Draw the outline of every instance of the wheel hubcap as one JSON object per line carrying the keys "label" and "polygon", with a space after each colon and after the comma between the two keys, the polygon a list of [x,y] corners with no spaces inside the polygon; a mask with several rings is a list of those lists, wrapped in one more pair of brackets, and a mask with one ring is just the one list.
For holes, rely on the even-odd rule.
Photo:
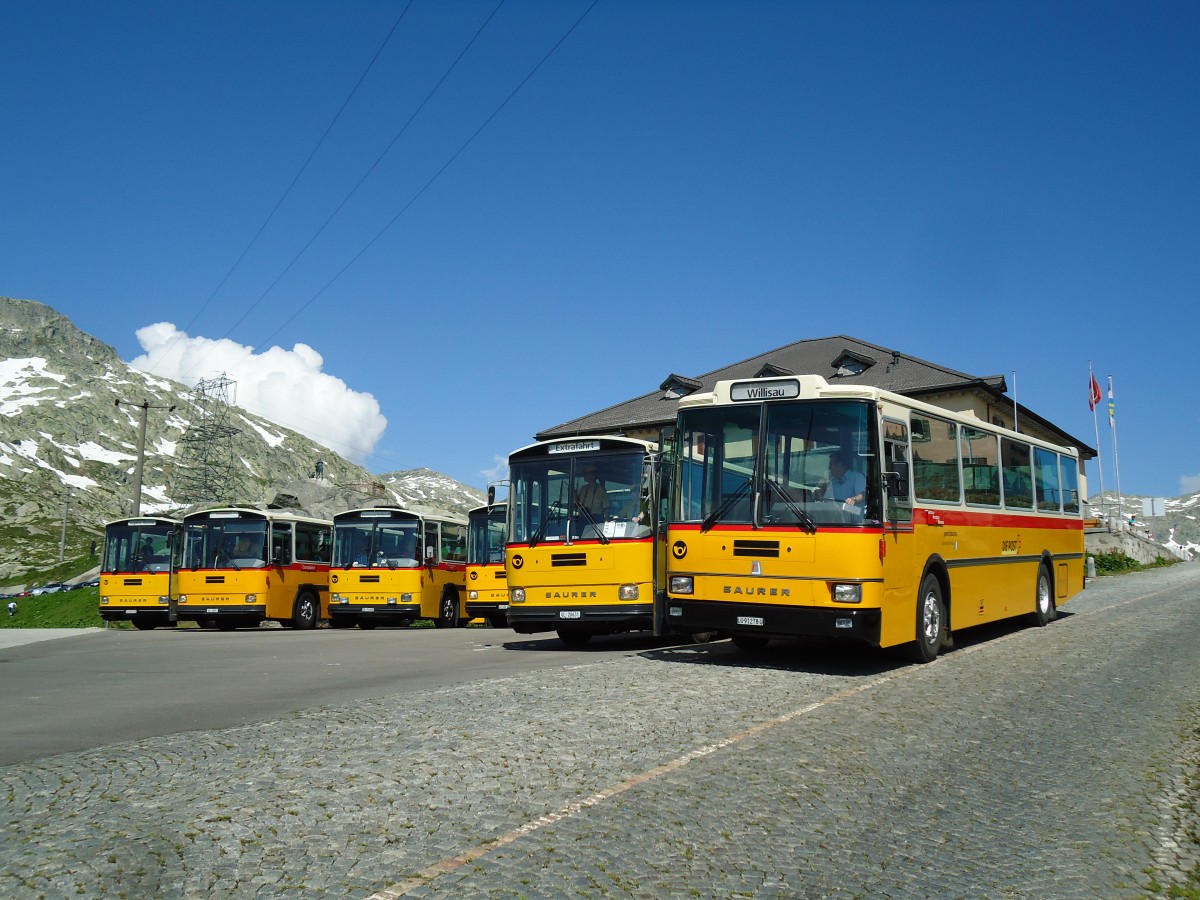
{"label": "wheel hubcap", "polygon": [[923,607],[923,630],[925,639],[928,644],[933,644],[938,638],[940,631],[940,617],[939,604],[935,595],[931,593],[925,596]]}

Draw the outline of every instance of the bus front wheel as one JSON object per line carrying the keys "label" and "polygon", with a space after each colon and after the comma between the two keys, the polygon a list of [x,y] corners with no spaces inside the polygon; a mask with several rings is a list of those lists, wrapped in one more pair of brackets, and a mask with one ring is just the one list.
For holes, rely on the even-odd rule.
{"label": "bus front wheel", "polygon": [[1033,621],[1039,627],[1047,625],[1056,618],[1056,607],[1048,568],[1044,562],[1039,567],[1035,599],[1035,609],[1033,615]]}
{"label": "bus front wheel", "polygon": [[940,649],[947,640],[947,623],[941,583],[935,575],[931,573],[925,576],[921,584],[916,611],[916,639],[909,649],[909,656],[914,662],[927,663],[936,659]]}
{"label": "bus front wheel", "polygon": [[316,627],[319,616],[319,607],[315,597],[309,591],[301,594],[295,601],[292,622],[293,629],[302,630],[310,630]]}

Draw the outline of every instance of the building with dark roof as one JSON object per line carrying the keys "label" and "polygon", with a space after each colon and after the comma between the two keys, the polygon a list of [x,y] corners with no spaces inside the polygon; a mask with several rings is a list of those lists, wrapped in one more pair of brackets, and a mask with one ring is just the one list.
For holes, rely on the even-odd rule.
{"label": "building with dark roof", "polygon": [[973,413],[980,419],[1012,429],[1015,423],[1019,431],[1058,444],[1078,447],[1082,459],[1094,458],[1097,451],[1006,395],[1007,385],[1003,375],[977,376],[956,371],[896,350],[841,335],[799,341],[695,377],[672,373],[659,385],[658,390],[546,429],[535,435],[536,440],[556,439],[588,434],[613,434],[658,441],[664,427],[674,424],[679,399],[692,393],[712,390],[718,381],[776,375],[817,374],[834,384],[876,387],[955,411]]}

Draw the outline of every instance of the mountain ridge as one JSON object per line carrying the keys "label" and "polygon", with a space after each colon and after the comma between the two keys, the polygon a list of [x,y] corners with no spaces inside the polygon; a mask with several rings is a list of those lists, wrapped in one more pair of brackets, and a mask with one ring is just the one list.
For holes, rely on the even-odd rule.
{"label": "mountain ridge", "polygon": [[459,514],[485,502],[485,493],[425,467],[375,475],[300,434],[236,406],[227,407],[229,476],[219,500],[197,504],[181,500],[182,441],[206,420],[191,388],[132,368],[109,345],[77,328],[68,318],[37,301],[0,297],[0,580],[11,580],[56,564],[60,553],[66,558],[87,557],[102,538],[104,523],[131,513],[140,415],[147,415],[141,513],[178,514],[195,506],[236,505],[263,507],[294,498],[306,513],[323,517],[355,507],[394,503],[419,511]]}

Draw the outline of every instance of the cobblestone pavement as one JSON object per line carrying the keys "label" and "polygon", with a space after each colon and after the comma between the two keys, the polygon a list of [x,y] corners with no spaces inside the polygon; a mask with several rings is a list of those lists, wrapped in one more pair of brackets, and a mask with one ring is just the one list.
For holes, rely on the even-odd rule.
{"label": "cobblestone pavement", "polygon": [[1061,620],[1044,629],[1007,626],[962,634],[958,649],[928,666],[907,666],[893,653],[829,644],[774,645],[757,657],[740,654],[727,643],[654,650],[615,660],[311,711],[240,728],[160,737],[0,768],[5,838],[0,846],[0,897],[334,897],[943,897],[1134,898],[1181,877],[1197,863],[1195,767],[1200,758],[1200,564],[1100,580],[1064,607]]}

